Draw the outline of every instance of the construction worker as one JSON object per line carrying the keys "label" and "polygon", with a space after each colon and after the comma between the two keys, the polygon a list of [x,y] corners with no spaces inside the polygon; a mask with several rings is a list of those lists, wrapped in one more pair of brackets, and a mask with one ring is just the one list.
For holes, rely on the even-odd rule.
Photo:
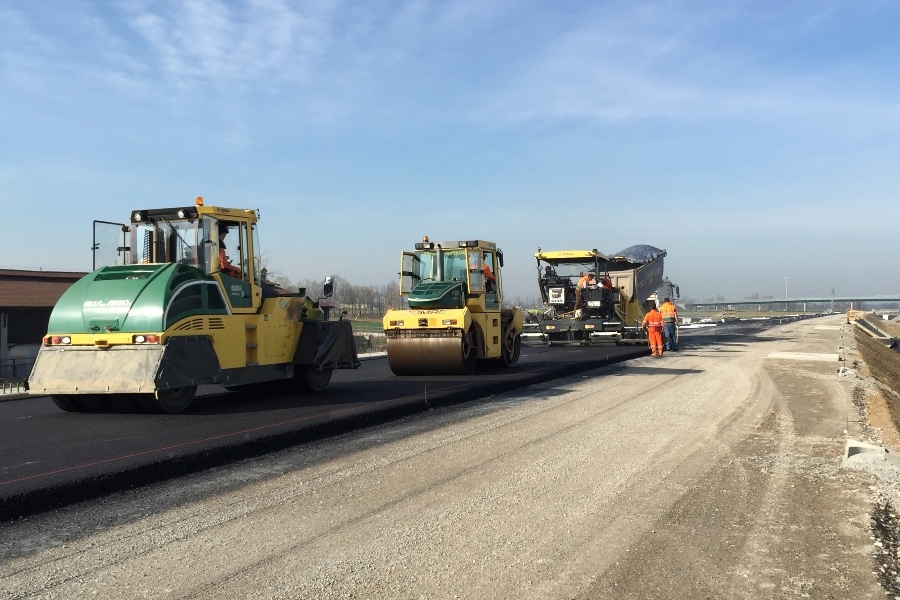
{"label": "construction worker", "polygon": [[496,293],[496,279],[487,262],[490,260],[489,256],[485,253],[482,269],[485,279],[485,289],[487,293]]}
{"label": "construction worker", "polygon": [[592,281],[594,277],[591,272],[583,272],[582,276],[576,285],[576,288],[583,290],[590,286]]}
{"label": "construction worker", "polygon": [[491,282],[496,283],[495,277],[492,272],[487,262],[483,262],[482,270],[486,280]]}
{"label": "construction worker", "polygon": [[663,328],[664,344],[665,350],[677,351],[677,334],[678,320],[677,309],[674,303],[671,302],[670,298],[666,297],[659,309],[662,318]]}
{"label": "construction worker", "polygon": [[583,301],[582,295],[584,290],[588,288],[593,280],[593,274],[586,270],[578,281],[575,288],[575,303],[574,307],[575,311],[575,318],[580,319],[582,315]]}
{"label": "construction worker", "polygon": [[242,275],[240,269],[231,264],[226,254],[226,246],[224,242],[224,239],[228,232],[228,226],[222,222],[219,226],[219,248],[220,270],[223,273],[232,277],[241,278]]}
{"label": "construction worker", "polygon": [[652,355],[655,357],[661,357],[663,353],[662,328],[663,328],[662,316],[652,301],[649,305],[649,309],[645,315],[642,324],[642,328],[648,332],[649,343]]}

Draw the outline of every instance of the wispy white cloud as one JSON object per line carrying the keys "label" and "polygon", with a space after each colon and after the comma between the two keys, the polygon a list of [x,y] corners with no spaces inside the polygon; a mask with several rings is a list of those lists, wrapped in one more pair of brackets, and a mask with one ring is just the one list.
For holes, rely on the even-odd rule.
{"label": "wispy white cloud", "polygon": [[226,2],[222,0],[181,0],[163,3],[132,0],[121,5],[127,23],[147,44],[151,53],[149,60],[157,62],[164,76],[182,84],[203,83],[246,83],[268,78],[283,80],[305,77],[318,58],[329,49],[330,32],[335,3],[327,0],[305,3],[296,8],[290,3],[280,0],[245,0],[241,2]]}
{"label": "wispy white cloud", "polygon": [[48,36],[42,35],[32,27],[26,14],[9,8],[4,9],[0,8],[0,68],[0,81],[4,82],[8,93],[10,89],[23,89],[31,92],[37,87],[35,73],[41,72],[37,68],[41,63],[41,57],[51,53],[55,44]]}
{"label": "wispy white cloud", "polygon": [[166,105],[182,115],[214,99],[231,118],[239,115],[242,106],[275,101],[274,114],[292,104],[310,122],[337,123],[349,116],[397,115],[429,111],[466,90],[455,88],[449,96],[435,86],[445,71],[461,69],[453,61],[454,54],[468,43],[476,45],[509,14],[522,8],[512,0],[503,0],[484,5],[474,0],[432,0],[351,2],[339,0],[311,0],[301,3],[282,0],[120,0],[111,5],[67,4],[55,14],[47,15],[37,8],[0,12],[0,47],[5,73],[0,76],[30,94],[64,85],[72,95],[106,92],[122,95],[118,101],[149,106]]}
{"label": "wispy white cloud", "polygon": [[[503,126],[532,121],[571,120],[604,123],[657,118],[677,120],[736,119],[785,120],[836,117],[847,114],[847,108],[868,104],[872,112],[857,117],[869,121],[887,117],[896,125],[895,107],[877,90],[866,85],[865,64],[849,62],[831,62],[825,57],[806,73],[791,67],[791,40],[798,18],[807,32],[832,17],[829,5],[817,10],[776,11],[766,17],[773,32],[759,32],[751,22],[744,33],[727,39],[721,32],[735,30],[753,14],[753,5],[709,5],[701,11],[688,9],[691,1],[632,4],[617,10],[607,8],[588,11],[582,23],[553,37],[531,60],[521,62],[487,96],[479,115],[482,120]],[[789,46],[780,55],[769,37]]]}

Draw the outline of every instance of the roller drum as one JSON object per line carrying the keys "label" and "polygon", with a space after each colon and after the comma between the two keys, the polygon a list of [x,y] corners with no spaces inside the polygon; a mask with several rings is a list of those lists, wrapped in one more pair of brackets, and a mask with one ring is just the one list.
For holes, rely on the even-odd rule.
{"label": "roller drum", "polygon": [[387,338],[387,353],[389,365],[395,375],[439,375],[472,374],[475,368],[477,355],[472,332],[468,335],[445,336],[439,337],[407,337]]}

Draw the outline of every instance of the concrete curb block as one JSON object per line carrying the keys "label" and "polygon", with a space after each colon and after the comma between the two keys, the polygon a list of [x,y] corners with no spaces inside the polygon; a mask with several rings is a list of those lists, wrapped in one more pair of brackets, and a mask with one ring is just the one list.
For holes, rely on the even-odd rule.
{"label": "concrete curb block", "polygon": [[885,447],[848,439],[843,460],[843,466],[851,468],[873,472],[881,477],[894,482],[900,482],[900,455]]}

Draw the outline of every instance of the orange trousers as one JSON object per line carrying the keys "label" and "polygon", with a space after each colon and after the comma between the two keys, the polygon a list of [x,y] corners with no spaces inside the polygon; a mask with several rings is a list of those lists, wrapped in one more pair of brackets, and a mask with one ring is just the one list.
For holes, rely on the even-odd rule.
{"label": "orange trousers", "polygon": [[650,327],[648,330],[649,343],[652,354],[655,355],[662,356],[663,352],[663,338],[661,329]]}

